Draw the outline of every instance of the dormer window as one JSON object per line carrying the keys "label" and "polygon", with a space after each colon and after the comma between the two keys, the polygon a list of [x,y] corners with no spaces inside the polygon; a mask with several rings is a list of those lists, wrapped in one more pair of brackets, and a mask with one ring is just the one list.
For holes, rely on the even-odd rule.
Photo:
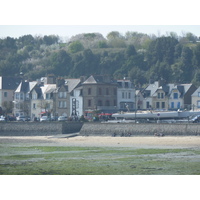
{"label": "dormer window", "polygon": [[37,94],[35,93],[33,93],[32,98],[34,100],[38,99],[37,98]]}
{"label": "dormer window", "polygon": [[50,93],[47,93],[46,95],[46,99],[50,99]]}
{"label": "dormer window", "polygon": [[174,99],[178,99],[178,93],[173,93],[173,97]]}

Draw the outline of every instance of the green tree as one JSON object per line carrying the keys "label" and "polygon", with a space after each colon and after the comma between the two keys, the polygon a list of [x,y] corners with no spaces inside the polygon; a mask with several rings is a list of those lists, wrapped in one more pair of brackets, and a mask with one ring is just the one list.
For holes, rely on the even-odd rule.
{"label": "green tree", "polygon": [[84,47],[80,41],[75,41],[71,43],[70,43],[69,47],[68,47],[70,52],[72,53],[76,53],[84,50]]}
{"label": "green tree", "polygon": [[195,63],[200,69],[200,43],[198,43],[194,50],[194,55]]}
{"label": "green tree", "polygon": [[51,57],[51,66],[48,71],[50,73],[52,73],[58,76],[62,76],[69,75],[69,73],[71,69],[72,64],[71,62],[71,58],[69,54],[64,50],[60,50],[60,51],[53,53]]}

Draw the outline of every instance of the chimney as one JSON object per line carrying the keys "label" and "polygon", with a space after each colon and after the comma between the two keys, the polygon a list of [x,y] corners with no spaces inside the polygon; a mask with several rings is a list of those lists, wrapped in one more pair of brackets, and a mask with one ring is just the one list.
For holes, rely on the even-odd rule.
{"label": "chimney", "polygon": [[62,87],[60,86],[65,85],[65,79],[63,78],[57,78],[56,81],[56,87]]}
{"label": "chimney", "polygon": [[48,75],[47,76],[47,84],[55,84],[56,83],[56,79],[54,74],[50,74]]}
{"label": "chimney", "polygon": [[80,79],[81,83],[82,83],[86,80],[86,76],[81,76]]}

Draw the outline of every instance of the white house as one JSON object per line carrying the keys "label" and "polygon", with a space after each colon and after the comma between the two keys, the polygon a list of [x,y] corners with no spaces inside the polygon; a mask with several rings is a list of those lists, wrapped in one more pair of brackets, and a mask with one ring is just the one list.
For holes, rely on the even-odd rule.
{"label": "white house", "polygon": [[148,109],[152,109],[153,105],[153,95],[159,87],[160,85],[158,81],[155,82],[150,84],[142,91],[142,93],[144,98],[143,101],[143,109],[148,110]]}
{"label": "white house", "polygon": [[200,108],[200,87],[198,87],[196,91],[191,95],[192,99],[192,108],[195,110],[199,110]]}
{"label": "white house", "polygon": [[124,79],[122,80],[117,80],[117,105],[118,109],[124,111],[135,110],[136,107],[135,102],[136,99],[135,94],[135,89],[132,82],[130,80]]}
{"label": "white house", "polygon": [[14,115],[17,116],[30,116],[31,112],[30,101],[30,94],[31,92],[37,84],[37,82],[34,82],[22,81],[19,85],[15,91],[14,100]]}

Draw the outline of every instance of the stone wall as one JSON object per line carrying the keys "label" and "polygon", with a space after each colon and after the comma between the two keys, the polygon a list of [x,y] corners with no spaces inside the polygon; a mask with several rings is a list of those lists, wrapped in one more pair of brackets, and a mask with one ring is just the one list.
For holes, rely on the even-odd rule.
{"label": "stone wall", "polygon": [[200,135],[200,124],[145,124],[123,123],[117,123],[113,124],[109,123],[91,123],[69,122],[65,122],[61,123],[57,122],[50,122],[45,123],[35,122],[0,122],[0,136],[42,136],[51,135],[64,134],[75,133],[80,132],[80,135],[85,136],[111,136],[115,134],[116,136],[120,136],[124,135],[125,136],[130,134],[132,136],[152,136],[156,133],[161,133],[165,135]]}
{"label": "stone wall", "polygon": [[79,132],[82,126],[82,123],[74,122],[62,122],[64,123],[56,122],[31,122],[1,122],[0,125],[0,136],[43,136],[50,135],[65,134]]}
{"label": "stone wall", "polygon": [[148,136],[152,136],[156,133],[161,133],[165,135],[183,135],[181,136],[188,135],[200,135],[200,125],[198,124],[148,124],[144,124],[124,123],[114,123],[116,124],[108,123],[85,123],[82,128],[80,132],[80,135],[89,136],[89,135],[98,136],[110,136],[115,134],[117,136],[126,135],[137,136],[144,135]]}

